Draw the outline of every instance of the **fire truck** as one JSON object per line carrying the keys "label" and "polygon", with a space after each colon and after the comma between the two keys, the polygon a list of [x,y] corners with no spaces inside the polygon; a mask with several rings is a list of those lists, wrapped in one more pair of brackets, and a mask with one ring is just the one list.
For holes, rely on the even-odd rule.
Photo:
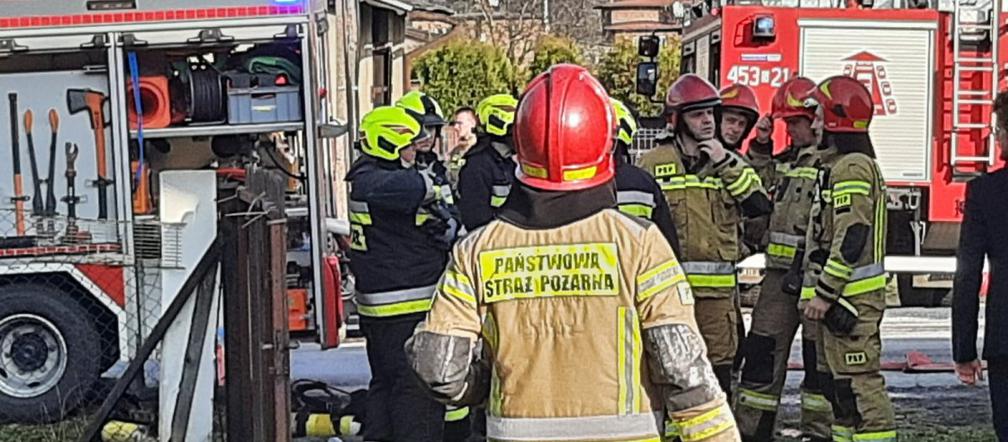
{"label": "fire truck", "polygon": [[[871,132],[888,190],[889,225],[886,268],[896,274],[902,305],[935,305],[950,291],[966,181],[1000,166],[993,131],[993,99],[1004,84],[1005,36],[1005,13],[999,1],[939,0],[935,2],[849,2],[794,0],[775,0],[758,5],[696,6],[699,18],[688,19],[681,37],[681,70],[702,75],[718,86],[736,83],[750,85],[756,92],[762,109],[768,114],[775,89],[796,74],[818,81],[834,75],[848,75],[861,81],[872,94],[876,107]],[[780,123],[775,132],[775,145],[779,149],[788,143]]]}
{"label": "fire truck", "polygon": [[0,92],[7,97],[0,107],[0,220],[0,419],[7,421],[47,421],[60,419],[86,399],[101,376],[114,376],[122,361],[129,361],[216,235],[218,182],[240,178],[249,164],[288,171],[286,202],[289,260],[287,277],[289,294],[298,295],[307,317],[300,322],[326,348],[338,346],[342,318],[338,266],[332,256],[341,223],[335,221],[333,154],[336,139],[347,130],[335,120],[330,69],[338,69],[338,54],[331,54],[329,2],[312,0],[13,0],[0,11]]}

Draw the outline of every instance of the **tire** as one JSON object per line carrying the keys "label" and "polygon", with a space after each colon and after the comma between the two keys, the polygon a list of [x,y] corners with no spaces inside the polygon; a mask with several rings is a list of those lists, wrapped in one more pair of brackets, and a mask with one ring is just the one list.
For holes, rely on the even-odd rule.
{"label": "tire", "polygon": [[102,341],[91,316],[69,295],[53,287],[39,284],[11,284],[0,289],[0,421],[27,423],[48,423],[61,420],[78,408],[90,393],[102,371]]}

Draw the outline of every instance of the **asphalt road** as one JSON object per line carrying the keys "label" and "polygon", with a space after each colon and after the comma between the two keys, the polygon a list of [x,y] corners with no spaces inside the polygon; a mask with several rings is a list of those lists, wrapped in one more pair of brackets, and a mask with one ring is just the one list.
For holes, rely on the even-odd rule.
{"label": "asphalt road", "polygon": [[[897,371],[885,371],[885,376],[889,392],[896,408],[901,429],[919,434],[949,434],[948,438],[914,436],[913,440],[961,440],[978,441],[993,440],[988,431],[990,416],[987,386],[972,387],[962,386],[952,372],[910,374]],[[946,308],[896,308],[888,310],[882,324],[883,352],[883,363],[897,363],[905,361],[907,353],[915,351],[925,354],[935,363],[951,366],[950,337],[950,310]],[[317,345],[305,344],[291,354],[291,379],[315,379],[346,389],[365,388],[370,377],[364,343],[360,340],[351,340],[336,350],[320,351]],[[801,379],[801,371],[793,370],[789,373],[781,415],[783,440],[795,435],[798,417],[798,389]],[[796,340],[792,349],[791,364],[800,364],[800,340]],[[969,437],[958,436],[957,431],[970,433]],[[981,336],[983,324],[981,317]]]}

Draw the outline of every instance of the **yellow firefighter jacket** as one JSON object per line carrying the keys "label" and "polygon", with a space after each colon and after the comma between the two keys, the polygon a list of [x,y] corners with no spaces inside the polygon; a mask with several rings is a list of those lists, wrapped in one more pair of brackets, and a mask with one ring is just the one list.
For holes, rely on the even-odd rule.
{"label": "yellow firefighter jacket", "polygon": [[732,296],[736,290],[735,263],[741,258],[740,225],[744,218],[762,215],[769,211],[743,215],[742,203],[750,198],[766,200],[766,193],[755,170],[734,152],[728,152],[728,157],[716,165],[709,161],[695,171],[687,169],[681,148],[674,138],[654,148],[640,159],[640,167],[654,176],[661,187],[670,207],[680,240],[682,266],[697,297],[721,298]]}
{"label": "yellow firefighter jacket", "polygon": [[[417,331],[482,340],[492,370],[487,411],[487,435],[491,441],[659,441],[666,410],[685,441],[734,441],[738,438],[733,419],[704,356],[705,351],[693,316],[693,295],[680,266],[657,226],[609,208],[579,221],[551,229],[527,230],[497,219],[457,243],[424,325]],[[714,391],[704,403],[680,408],[681,401],[666,398],[692,394],[693,402],[700,393],[692,388],[677,391],[670,385],[664,391],[652,381],[664,364],[656,363],[647,338],[650,327],[680,325],[697,345],[668,349],[700,365],[690,366],[695,381],[705,371]]]}
{"label": "yellow firefighter jacket", "polygon": [[771,215],[746,224],[746,236],[755,240],[766,252],[766,266],[770,269],[789,270],[799,249],[803,250],[810,211],[814,200],[818,177],[819,154],[817,146],[809,146],[798,150],[792,160],[780,160],[769,154],[750,149],[747,158],[765,185],[773,201],[773,211]]}
{"label": "yellow firefighter jacket", "polygon": [[866,155],[858,153],[839,155],[834,148],[823,152],[823,166],[820,175],[818,196],[812,210],[806,243],[809,265],[806,271],[802,291],[803,300],[821,296],[829,300],[836,300],[879,291],[885,288],[886,278],[883,263],[885,253],[887,202],[884,180],[876,162]]}

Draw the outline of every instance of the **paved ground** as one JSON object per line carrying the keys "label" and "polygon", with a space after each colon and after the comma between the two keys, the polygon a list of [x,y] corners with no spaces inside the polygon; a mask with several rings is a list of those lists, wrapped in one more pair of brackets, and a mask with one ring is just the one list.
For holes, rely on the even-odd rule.
{"label": "paved ground", "polygon": [[[967,387],[959,384],[953,373],[913,374],[889,371],[885,375],[890,394],[896,407],[902,434],[901,440],[965,442],[994,440],[990,427],[990,413],[987,386]],[[950,311],[946,308],[906,308],[888,310],[882,326],[883,342],[883,362],[904,362],[906,353],[916,351],[924,353],[937,363],[950,363]],[[370,376],[363,342],[357,340],[346,343],[338,350],[321,352],[317,346],[305,345],[292,352],[292,379],[306,378],[321,380],[333,385],[349,389],[365,388]],[[781,440],[790,441],[795,440],[798,415],[798,388],[801,377],[801,371],[791,371],[789,375],[783,403]],[[792,363],[800,363],[800,343],[796,342],[792,349]]]}

